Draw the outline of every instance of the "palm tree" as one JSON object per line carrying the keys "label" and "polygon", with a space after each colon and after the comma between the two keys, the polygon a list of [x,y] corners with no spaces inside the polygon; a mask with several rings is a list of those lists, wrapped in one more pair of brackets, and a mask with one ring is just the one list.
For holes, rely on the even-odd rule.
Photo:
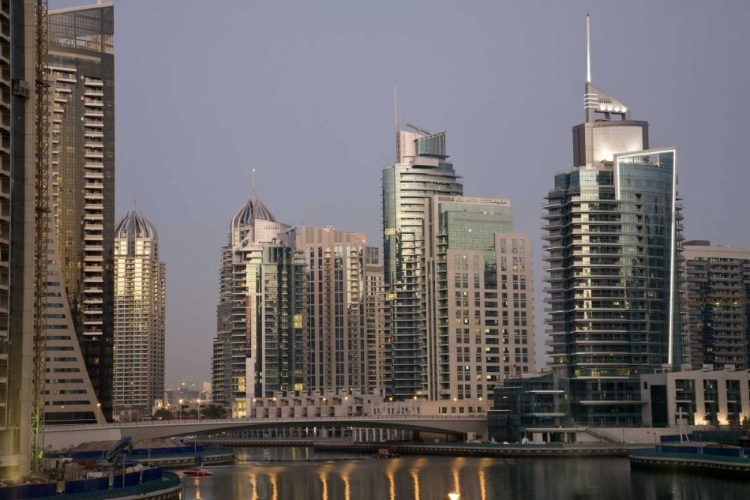
{"label": "palm tree", "polygon": [[153,416],[154,421],[155,420],[170,420],[174,419],[174,417],[171,411],[167,410],[168,409],[161,408],[156,411]]}

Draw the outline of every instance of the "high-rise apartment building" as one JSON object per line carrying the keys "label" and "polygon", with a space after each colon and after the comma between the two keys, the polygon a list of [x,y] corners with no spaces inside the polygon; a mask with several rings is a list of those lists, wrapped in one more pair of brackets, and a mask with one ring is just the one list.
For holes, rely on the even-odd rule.
{"label": "high-rise apartment building", "polygon": [[365,376],[366,392],[371,393],[376,390],[385,390],[391,384],[390,369],[391,343],[389,317],[390,307],[388,301],[388,292],[385,284],[383,267],[379,260],[379,249],[375,247],[366,247],[365,276]]}
{"label": "high-rise apartment building", "polygon": [[425,271],[427,283],[424,305],[427,321],[427,373],[429,398],[442,400],[491,398],[495,387],[501,386],[504,379],[535,371],[535,362],[531,240],[528,235],[515,233],[509,200],[503,199],[475,198],[443,195],[428,197],[425,221],[426,233]]}
{"label": "high-rise apartment building", "polygon": [[0,479],[13,479],[29,474],[30,454],[30,431],[32,398],[33,356],[34,271],[35,169],[36,146],[34,140],[36,92],[35,87],[35,25],[28,20],[33,17],[34,5],[31,0],[13,0],[0,3],[0,52],[5,55],[0,61],[0,80],[4,88],[13,90],[0,93],[0,169]]}
{"label": "high-rise apartment building", "polygon": [[72,322],[71,334],[77,336],[87,372],[104,415],[110,419],[112,409],[114,289],[113,284],[113,252],[115,159],[114,7],[109,3],[51,11],[49,15],[49,31],[50,43],[48,61],[50,88],[49,92],[51,115],[50,133],[51,207],[57,246],[55,265],[59,266],[59,281],[65,289]]}
{"label": "high-rise apartment building", "polygon": [[323,391],[356,390],[365,390],[365,356],[364,333],[365,293],[365,261],[366,239],[363,233],[343,232],[330,227],[320,228],[303,225],[297,236],[297,249],[303,253],[307,266],[306,336],[307,350],[307,389]]}
{"label": "high-rise apartment building", "polygon": [[433,134],[414,127],[414,132],[397,130],[397,158],[395,164],[382,171],[383,244],[385,281],[389,293],[391,333],[391,379],[390,394],[399,399],[427,396],[427,355],[425,314],[422,307],[426,284],[423,267],[425,238],[424,232],[425,198],[434,195],[459,196],[463,194],[463,187],[452,163],[447,161],[445,133]]}
{"label": "high-rise apartment building", "polygon": [[254,195],[233,217],[230,227],[228,244],[222,250],[220,301],[217,311],[217,335],[214,340],[212,383],[213,401],[230,409],[232,417],[245,417],[254,399],[281,391],[304,390],[306,383],[305,308],[307,290],[304,254],[296,250],[296,229],[278,221]]}
{"label": "high-rise apartment building", "polygon": [[114,235],[115,269],[115,301],[113,417],[121,421],[139,420],[142,416],[149,416],[156,401],[163,399],[165,384],[165,296],[166,266],[159,258],[159,237],[156,228],[141,212],[137,211],[135,205],[116,226]]}
{"label": "high-rise apartment building", "polygon": [[750,369],[750,248],[737,248],[725,246],[712,246],[709,241],[695,240],[684,243],[682,320],[683,342],[685,346],[685,363],[697,369],[709,364],[718,369],[732,364],[736,369],[743,370]]}
{"label": "high-rise apartment building", "polygon": [[546,291],[549,314],[551,366],[570,380],[572,418],[576,423],[592,425],[639,425],[641,418],[639,376],[667,366],[679,365],[682,359],[679,320],[679,262],[681,250],[681,211],[677,194],[676,152],[673,148],[649,150],[647,122],[631,120],[629,108],[591,84],[589,71],[584,94],[585,122],[573,128],[573,169],[555,176],[554,188],[548,194],[545,205]]}

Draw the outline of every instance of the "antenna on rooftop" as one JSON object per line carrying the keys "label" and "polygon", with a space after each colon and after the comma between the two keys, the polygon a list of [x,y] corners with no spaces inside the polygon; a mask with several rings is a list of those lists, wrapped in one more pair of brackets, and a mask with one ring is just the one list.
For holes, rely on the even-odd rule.
{"label": "antenna on rooftop", "polygon": [[256,171],[253,167],[252,172],[252,194],[253,204],[255,204],[257,200],[256,183],[255,175]]}
{"label": "antenna on rooftop", "polygon": [[590,17],[587,12],[586,19],[586,39],[587,61],[587,82],[590,83],[591,81],[591,58],[590,35]]}
{"label": "antenna on rooftop", "polygon": [[402,161],[401,141],[400,130],[401,126],[400,121],[400,112],[398,100],[398,86],[397,82],[394,82],[394,104],[395,118],[396,140],[396,162],[398,163]]}

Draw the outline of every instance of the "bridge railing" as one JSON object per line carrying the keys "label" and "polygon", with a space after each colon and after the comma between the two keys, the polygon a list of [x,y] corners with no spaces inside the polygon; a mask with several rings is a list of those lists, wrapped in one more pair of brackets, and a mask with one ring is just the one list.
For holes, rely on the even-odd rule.
{"label": "bridge railing", "polygon": [[230,424],[239,425],[257,423],[277,422],[281,423],[296,422],[361,421],[365,422],[372,421],[400,421],[404,420],[427,421],[467,421],[486,420],[486,414],[466,415],[426,415],[404,414],[379,414],[364,416],[296,417],[275,417],[220,419],[193,419],[159,420],[136,422],[123,422],[102,424],[48,426],[45,431],[67,431],[96,428],[109,429],[116,429],[138,427],[182,425],[186,426],[206,424]]}

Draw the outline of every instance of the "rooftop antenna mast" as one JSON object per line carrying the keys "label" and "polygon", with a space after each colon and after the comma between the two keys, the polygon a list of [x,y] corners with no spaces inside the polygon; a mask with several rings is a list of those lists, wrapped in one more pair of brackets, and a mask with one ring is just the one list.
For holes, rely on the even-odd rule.
{"label": "rooftop antenna mast", "polygon": [[586,21],[586,39],[587,61],[587,83],[591,83],[591,58],[590,35],[590,17],[587,12]]}
{"label": "rooftop antenna mast", "polygon": [[252,195],[253,205],[255,206],[257,203],[257,197],[256,184],[255,175],[256,171],[253,167],[252,172]]}
{"label": "rooftop antenna mast", "polygon": [[400,121],[400,113],[398,101],[398,86],[397,82],[394,82],[394,96],[395,118],[396,140],[396,162],[399,163],[402,161],[402,153],[400,131],[401,126]]}

